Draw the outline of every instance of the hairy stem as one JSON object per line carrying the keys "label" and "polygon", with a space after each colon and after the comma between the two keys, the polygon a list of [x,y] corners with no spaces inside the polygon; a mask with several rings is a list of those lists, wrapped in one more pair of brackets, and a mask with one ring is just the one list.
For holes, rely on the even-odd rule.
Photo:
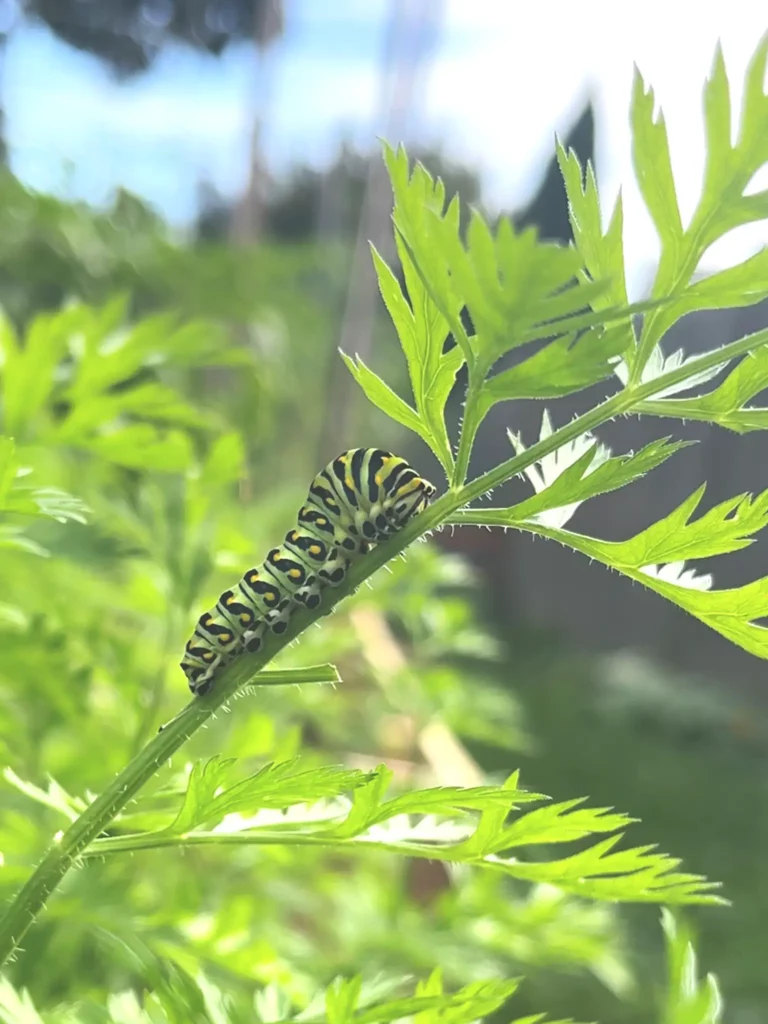
{"label": "hairy stem", "polygon": [[[522,472],[527,467],[577,437],[624,413],[632,412],[642,401],[710,366],[735,358],[768,343],[768,330],[763,330],[713,351],[705,356],[642,385],[625,389],[521,453],[460,488],[449,491],[386,543],[381,544],[354,564],[341,587],[326,593],[324,604],[316,611],[298,610],[281,638],[269,634],[264,650],[255,655],[245,655],[226,669],[209,694],[194,699],[143,749],[64,833],[56,836],[41,863],[20,890],[0,922],[0,966],[9,959],[63,877],[151,777],[238,689],[251,681],[276,654],[315,621],[327,613],[392,558],[420,536],[442,525],[456,510]],[[265,673],[264,682],[294,681],[279,673]]]}
{"label": "hairy stem", "polygon": [[471,452],[475,436],[479,426],[477,419],[477,399],[480,387],[471,378],[465,398],[464,415],[455,464],[451,483],[451,487],[457,490],[464,484],[467,476]]}

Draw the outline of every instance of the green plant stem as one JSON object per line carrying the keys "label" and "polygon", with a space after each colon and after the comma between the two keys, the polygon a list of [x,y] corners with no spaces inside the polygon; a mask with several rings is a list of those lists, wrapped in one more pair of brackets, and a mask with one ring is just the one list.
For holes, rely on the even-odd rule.
{"label": "green plant stem", "polygon": [[312,612],[302,609],[296,613],[282,637],[269,636],[264,650],[255,655],[245,655],[227,668],[209,694],[194,699],[146,746],[63,834],[57,835],[43,859],[13,901],[0,922],[0,966],[9,959],[63,877],[147,781],[239,688],[250,681],[280,650],[368,579],[371,575],[420,536],[442,525],[458,509],[513,477],[557,448],[619,415],[631,412],[640,402],[702,370],[752,351],[768,342],[768,328],[720,348],[686,366],[682,366],[644,384],[625,389],[516,456],[459,489],[450,490],[395,536],[353,564],[343,585],[328,593],[324,605]]}
{"label": "green plant stem", "polygon": [[464,415],[457,453],[452,475],[451,486],[455,491],[464,485],[468,471],[471,452],[475,436],[479,425],[476,421],[477,417],[477,403],[480,387],[472,378],[475,374],[472,374],[465,399]]}
{"label": "green plant stem", "polygon": [[[327,831],[314,833],[285,832],[278,829],[265,829],[248,833],[192,832],[182,836],[158,833],[108,837],[94,843],[84,856],[94,858],[114,854],[142,852],[151,850],[213,846],[245,847],[273,845],[323,848],[342,852],[357,847],[402,856],[477,865],[517,878],[532,881],[540,879],[545,862],[532,864],[510,858],[502,858],[493,853],[468,854],[461,851],[462,841],[448,843],[375,840],[335,837]],[[674,880],[666,877],[674,867],[670,862],[670,871],[661,871],[656,877],[656,883],[635,898],[637,902],[661,902],[665,897],[673,903]],[[728,901],[707,890],[717,888],[717,883],[709,883],[694,876],[687,876],[687,882],[695,879],[700,891],[695,895],[687,893],[685,902],[709,905],[725,905]],[[601,898],[600,892],[590,891],[592,879],[563,878],[560,883],[563,889],[580,895]],[[631,897],[624,895],[624,901],[629,902]]]}

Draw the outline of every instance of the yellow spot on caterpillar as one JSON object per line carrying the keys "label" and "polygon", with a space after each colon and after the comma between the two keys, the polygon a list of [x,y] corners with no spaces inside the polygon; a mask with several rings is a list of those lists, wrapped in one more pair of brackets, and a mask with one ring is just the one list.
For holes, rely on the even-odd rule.
{"label": "yellow spot on caterpillar", "polygon": [[302,575],[301,570],[293,568],[289,570],[287,574],[290,577],[295,579]]}
{"label": "yellow spot on caterpillar", "polygon": [[328,521],[325,517],[318,517],[316,521],[318,526],[322,526],[326,525]]}
{"label": "yellow spot on caterpillar", "polygon": [[211,651],[206,651],[202,656],[203,660],[209,663],[214,660],[215,654]]}
{"label": "yellow spot on caterpillar", "polygon": [[254,583],[258,581],[259,579],[259,574],[256,572],[254,572],[249,575],[249,582]]}
{"label": "yellow spot on caterpillar", "polygon": [[253,617],[250,613],[246,612],[240,614],[239,618],[242,623],[247,625],[251,622]]}
{"label": "yellow spot on caterpillar", "polygon": [[219,640],[221,644],[226,644],[230,642],[233,638],[230,633],[223,633],[219,635]]}
{"label": "yellow spot on caterpillar", "polygon": [[322,548],[318,545],[310,545],[308,550],[311,555],[317,555],[321,554]]}
{"label": "yellow spot on caterpillar", "polygon": [[231,606],[232,604],[236,603],[237,599],[235,595],[230,595],[226,600],[226,602],[227,606]]}
{"label": "yellow spot on caterpillar", "polygon": [[298,532],[294,530],[291,534],[291,540],[295,542],[298,538],[299,536]]}

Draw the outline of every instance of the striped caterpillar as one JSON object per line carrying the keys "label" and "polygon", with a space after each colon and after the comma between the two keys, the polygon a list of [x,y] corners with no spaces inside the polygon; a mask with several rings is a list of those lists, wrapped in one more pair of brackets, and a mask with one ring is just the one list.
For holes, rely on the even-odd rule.
{"label": "striped caterpillar", "polygon": [[202,695],[208,692],[217,674],[243,652],[258,652],[267,630],[283,634],[296,607],[316,608],[321,602],[323,589],[341,585],[352,562],[376,544],[396,534],[412,517],[423,510],[435,493],[435,487],[416,473],[404,459],[379,449],[355,449],[345,452],[328,464],[312,481],[306,501],[298,512],[297,525],[287,533],[282,545],[270,550],[261,566],[248,570],[236,585],[221,595],[214,609],[201,616],[187,645],[180,665],[194,694]]}

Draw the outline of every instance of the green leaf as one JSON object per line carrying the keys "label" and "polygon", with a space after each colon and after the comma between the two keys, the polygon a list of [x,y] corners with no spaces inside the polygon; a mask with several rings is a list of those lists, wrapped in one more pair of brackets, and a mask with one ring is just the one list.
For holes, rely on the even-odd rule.
{"label": "green leaf", "polygon": [[743,305],[758,301],[766,292],[760,276],[766,265],[762,254],[710,281],[688,286],[706,250],[726,233],[743,224],[768,218],[768,191],[749,195],[744,194],[755,175],[768,161],[768,97],[764,92],[768,39],[767,33],[759,44],[747,72],[739,137],[733,147],[730,141],[731,116],[728,83],[721,51],[718,46],[711,76],[705,90],[707,161],[702,195],[687,230],[679,235],[679,219],[671,205],[673,194],[663,122],[652,124],[652,96],[646,96],[636,77],[633,122],[635,162],[642,192],[662,238],[662,254],[652,292],[653,297],[674,296],[674,300],[646,317],[633,370],[633,380],[638,379],[647,360],[666,331],[681,316],[696,309]]}
{"label": "green leaf", "polygon": [[27,553],[47,557],[49,553],[46,549],[36,542],[24,536],[20,528],[4,524],[0,524],[0,548],[14,549],[21,550]]}
{"label": "green leaf", "polygon": [[[541,243],[532,228],[517,232],[509,218],[502,218],[494,235],[477,211],[472,213],[465,247],[459,235],[458,203],[454,202],[445,208],[445,190],[418,163],[409,177],[407,154],[401,148],[396,155],[389,149],[385,153],[395,196],[394,223],[424,287],[455,337],[472,371],[477,363],[477,375],[482,377],[504,353],[533,339],[577,328],[568,321],[606,291],[606,281],[575,283],[584,263],[576,250],[554,243]],[[469,339],[458,314],[464,304],[468,308],[476,333]],[[600,314],[592,314],[593,319],[602,322]]]}
{"label": "green leaf", "polygon": [[162,313],[149,316],[132,326],[122,326],[125,308],[98,310],[87,307],[79,307],[84,344],[79,346],[78,359],[68,396],[76,405],[87,398],[102,394],[120,383],[130,380],[143,368],[171,363],[182,365],[209,365],[232,361],[221,356],[229,347],[224,343],[221,329],[212,324],[196,321],[179,325],[177,314]]}
{"label": "green leaf", "polygon": [[46,1024],[37,1012],[27,989],[16,990],[7,978],[0,976],[0,1023],[5,1024]]}
{"label": "green leaf", "polygon": [[[570,220],[576,246],[584,261],[584,265],[592,280],[609,282],[609,286],[603,295],[595,298],[593,306],[597,308],[614,306],[620,308],[627,306],[628,301],[626,289],[623,247],[623,213],[621,195],[617,199],[607,232],[603,233],[600,202],[594,172],[591,164],[587,164],[586,183],[577,154],[572,150],[567,152],[558,140],[557,155],[567,194]],[[627,344],[632,340],[631,324],[623,328]]]}
{"label": "green leaf", "polygon": [[74,821],[83,811],[87,805],[82,799],[71,796],[59,783],[52,779],[45,790],[19,777],[10,767],[5,767],[2,773],[3,777],[7,783],[32,800],[37,803],[55,810],[70,821]]}
{"label": "green leaf", "polygon": [[168,828],[171,833],[183,833],[209,821],[220,821],[226,814],[243,813],[253,814],[262,809],[282,809],[293,804],[314,803],[324,798],[337,796],[363,785],[370,778],[367,773],[357,770],[349,770],[334,766],[299,770],[300,760],[269,764],[250,777],[228,786],[235,761],[222,759],[216,755],[205,763],[197,762],[192,770],[182,806],[176,818]]}
{"label": "green leaf", "polygon": [[660,398],[639,403],[638,411],[647,414],[708,422],[739,433],[768,428],[768,407],[747,407],[750,400],[768,387],[768,348],[762,347],[743,358],[715,390],[699,397],[678,399],[670,398]]}
{"label": "green leaf", "polygon": [[89,510],[81,500],[57,488],[35,488],[18,484],[18,478],[26,478],[28,471],[19,466],[13,439],[0,436],[0,512],[31,516],[49,517],[61,522],[72,520],[85,523],[85,515]]}
{"label": "green leaf", "polygon": [[698,977],[697,958],[689,929],[665,908],[662,912],[662,924],[665,934],[667,949],[668,979],[662,1024],[718,1024],[722,1019],[723,1006],[716,977],[710,973],[702,984]]}
{"label": "green leaf", "polygon": [[[450,329],[449,324],[431,297],[415,268],[406,246],[398,235],[396,242],[408,293],[407,299],[395,276],[374,248],[373,257],[382,296],[395,326],[406,358],[416,410],[423,427],[422,434],[449,474],[453,461],[444,419],[445,405],[464,357],[460,346],[444,352],[444,345]],[[452,311],[451,320],[455,322],[459,317],[460,309],[457,305]]]}
{"label": "green leaf", "polygon": [[15,481],[18,467],[15,451],[15,444],[12,438],[0,436],[0,511],[4,510]]}
{"label": "green leaf", "polygon": [[712,71],[704,89],[704,103],[706,146],[706,157],[705,178],[702,193],[701,202],[705,207],[714,208],[727,187],[733,161],[731,112],[730,105],[730,90],[721,45],[717,43]]}
{"label": "green leaf", "polygon": [[328,1024],[348,1024],[352,1021],[359,996],[362,980],[359,975],[349,979],[336,978],[326,990],[325,1005]]}
{"label": "green leaf", "polygon": [[478,402],[483,418],[492,406],[500,401],[523,398],[556,398],[582,390],[612,375],[616,358],[625,350],[627,342],[626,327],[620,326],[614,329],[592,328],[578,338],[573,335],[564,335],[549,343],[538,352],[517,365],[488,378],[481,387]]}
{"label": "green leaf", "polygon": [[693,283],[686,289],[685,296],[686,310],[681,302],[678,308],[688,311],[721,308],[732,308],[752,305],[762,301],[768,297],[768,247],[735,266],[703,278]]}
{"label": "green leaf", "polygon": [[45,404],[54,387],[54,371],[64,353],[71,328],[76,327],[79,317],[79,310],[70,308],[56,314],[40,314],[31,322],[23,347],[16,341],[10,325],[5,322],[2,332],[5,360],[2,370],[4,430],[18,438],[24,437],[29,423]]}
{"label": "green leaf", "polygon": [[392,419],[423,438],[433,448],[433,440],[425,424],[423,424],[417,412],[398,395],[357,356],[353,359],[343,352],[339,352],[350,372],[371,402]]}
{"label": "green leaf", "polygon": [[712,578],[685,568],[685,560],[711,557],[742,549],[754,541],[753,535],[768,525],[768,490],[757,496],[739,495],[721,503],[694,521],[690,521],[704,494],[703,485],[669,515],[626,541],[608,542],[539,523],[511,523],[511,510],[466,511],[456,521],[486,525],[513,525],[551,538],[626,575],[676,604],[737,645],[758,657],[768,659],[768,630],[759,623],[768,613],[768,577],[733,589],[711,590]]}
{"label": "green leaf", "polygon": [[[644,847],[614,851],[622,835],[615,835],[559,860],[531,860],[500,856],[501,851],[521,845],[538,846],[583,840],[624,827],[631,820],[602,808],[576,808],[577,801],[519,813],[511,823],[508,815],[522,803],[545,798],[519,790],[516,772],[502,786],[461,789],[450,787],[411,792],[387,801],[384,797],[393,773],[382,767],[372,774],[331,768],[297,772],[293,762],[269,766],[245,781],[226,787],[231,764],[215,758],[193,770],[182,810],[170,829],[123,835],[96,840],[83,855],[89,857],[166,845],[313,845],[351,853],[377,849],[405,856],[468,864],[533,882],[550,884],[564,891],[591,898],[635,902],[694,903],[723,902],[709,892],[713,886],[700,876],[676,872],[677,861]],[[300,814],[297,807],[276,822],[274,816],[235,818],[234,811],[287,807],[290,799],[303,804],[330,797],[330,803]],[[228,813],[227,830],[203,831],[197,826],[219,820]],[[352,804],[338,799],[342,792],[353,789]]]}
{"label": "green leaf", "polygon": [[239,433],[234,431],[223,435],[215,440],[208,453],[201,474],[201,482],[205,487],[218,488],[242,479],[245,471],[246,452],[242,437]]}
{"label": "green leaf", "polygon": [[[467,523],[488,525],[513,526],[529,521],[544,524],[562,526],[585,500],[623,487],[637,480],[692,442],[676,442],[665,439],[656,440],[636,453],[611,457],[610,451],[587,432],[555,450],[523,470],[537,493],[508,509],[465,509],[453,514],[448,521],[453,524]],[[542,418],[540,442],[552,436],[552,425],[546,409]],[[510,433],[510,440],[519,456],[527,450],[520,437]]]}
{"label": "green leaf", "polygon": [[454,814],[458,811],[477,809],[494,821],[503,822],[510,809],[518,804],[547,799],[539,794],[517,789],[518,773],[513,773],[502,787],[441,787],[402,794],[391,800],[383,800],[393,773],[382,764],[353,795],[352,807],[344,822],[334,829],[334,835],[345,838],[358,835],[375,826],[404,814]]}
{"label": "green leaf", "polygon": [[682,241],[683,231],[674,184],[665,120],[661,113],[654,119],[654,94],[651,88],[646,91],[639,69],[635,68],[631,112],[633,143],[633,160],[639,187],[662,243],[662,263],[665,253],[675,249]]}
{"label": "green leaf", "polygon": [[413,996],[394,999],[364,1007],[360,1005],[364,989],[360,975],[349,979],[336,978],[325,992],[325,1014],[312,1007],[293,1018],[303,1024],[378,1024],[386,1024],[398,1020],[411,1020],[416,1024],[470,1024],[488,1017],[501,1008],[520,986],[517,980],[493,980],[473,982],[453,993],[444,993],[439,973],[435,971],[427,983],[419,983]]}
{"label": "green leaf", "polygon": [[180,431],[169,431],[162,433],[148,423],[137,423],[79,441],[77,446],[85,448],[107,461],[131,468],[170,473],[185,471],[192,463],[192,449],[188,436]]}
{"label": "green leaf", "polygon": [[185,402],[174,390],[158,383],[146,383],[115,393],[87,396],[72,407],[70,412],[53,434],[53,440],[58,443],[76,443],[99,428],[127,415],[152,421],[169,423],[192,428],[213,429],[216,425],[215,418]]}
{"label": "green leaf", "polygon": [[408,156],[401,145],[396,152],[384,143],[384,155],[394,195],[393,220],[397,234],[402,240],[413,260],[413,266],[436,307],[446,321],[468,363],[472,364],[473,358],[467,335],[459,315],[463,298],[452,282],[449,268],[439,249],[438,227],[443,224],[448,235],[458,239],[459,227],[459,211],[457,198],[446,209],[444,184],[438,179],[433,179],[422,165],[417,162],[410,174]]}
{"label": "green leaf", "polygon": [[512,825],[503,829],[492,844],[496,852],[523,845],[544,843],[549,844],[575,841],[600,832],[614,832],[625,827],[636,820],[621,814],[611,814],[608,808],[576,808],[585,800],[577,799],[550,805],[527,812]]}
{"label": "green leaf", "polygon": [[584,898],[624,902],[676,904],[718,903],[723,902],[706,891],[713,886],[697,875],[675,872],[679,862],[662,854],[651,853],[652,846],[613,851],[623,836],[619,835],[608,838],[578,853],[560,860],[522,863],[512,858],[491,857],[487,862],[490,868],[520,879],[549,884]]}
{"label": "green leaf", "polygon": [[80,499],[56,488],[36,488],[17,487],[6,501],[5,511],[28,515],[52,518],[60,522],[73,521],[86,523],[86,515],[90,510]]}

